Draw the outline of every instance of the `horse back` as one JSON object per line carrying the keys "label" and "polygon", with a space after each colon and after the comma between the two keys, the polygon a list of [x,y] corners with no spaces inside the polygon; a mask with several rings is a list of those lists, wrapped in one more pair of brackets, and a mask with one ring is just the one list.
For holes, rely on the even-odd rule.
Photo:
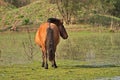
{"label": "horse back", "polygon": [[46,43],[45,44],[47,37],[47,30],[49,27],[50,26],[50,27],[53,31],[54,35],[54,39],[53,39],[56,47],[59,42],[59,32],[58,28],[55,24],[51,23],[50,24],[49,26],[49,23],[47,22],[42,24],[41,24],[36,33],[35,40],[36,44],[40,46],[40,47],[44,47],[45,49]]}

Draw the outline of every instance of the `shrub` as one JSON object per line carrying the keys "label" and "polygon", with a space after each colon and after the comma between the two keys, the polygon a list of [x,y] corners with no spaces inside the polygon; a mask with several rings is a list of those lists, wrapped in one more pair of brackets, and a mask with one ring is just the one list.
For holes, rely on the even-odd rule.
{"label": "shrub", "polygon": [[25,25],[29,24],[30,20],[27,18],[23,20],[23,25]]}
{"label": "shrub", "polygon": [[89,23],[94,25],[98,24],[97,25],[110,26],[112,23],[114,27],[119,27],[120,23],[120,18],[115,17],[106,15],[95,15],[93,16],[92,16],[89,18],[87,23]]}

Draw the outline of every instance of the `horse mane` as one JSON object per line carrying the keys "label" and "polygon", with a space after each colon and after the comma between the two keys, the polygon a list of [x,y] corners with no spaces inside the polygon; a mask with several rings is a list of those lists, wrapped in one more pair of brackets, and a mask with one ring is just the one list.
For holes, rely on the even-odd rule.
{"label": "horse mane", "polygon": [[60,20],[56,18],[48,18],[47,22],[56,24],[57,26],[56,22],[60,22]]}

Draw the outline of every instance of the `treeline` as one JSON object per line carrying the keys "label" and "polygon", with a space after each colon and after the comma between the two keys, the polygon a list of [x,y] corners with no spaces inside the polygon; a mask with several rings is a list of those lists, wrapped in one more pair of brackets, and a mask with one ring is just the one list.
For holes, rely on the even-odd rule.
{"label": "treeline", "polygon": [[[112,15],[120,18],[120,0],[48,0],[49,2],[53,4],[57,4],[59,10],[62,16],[65,18],[66,15],[66,19],[71,19],[68,17],[72,16],[76,16],[76,14],[80,14],[81,15],[89,13],[90,15],[90,13],[107,14]],[[12,4],[17,7],[21,7],[31,3],[31,2],[36,1],[38,0],[4,0],[4,1],[9,3]]]}
{"label": "treeline", "polygon": [[[41,5],[41,7],[35,7],[39,9],[35,10],[39,12],[36,17],[44,18],[40,20],[43,20],[46,15],[48,15],[48,14],[47,12],[43,12],[42,9],[48,9],[46,8],[49,7],[48,12],[50,12],[49,14],[54,14],[53,16],[46,16],[49,17],[53,17],[57,15],[59,13],[62,15],[57,17],[62,17],[64,20],[66,24],[83,23],[81,22],[85,23],[98,25],[103,25],[107,26],[106,25],[110,26],[111,25],[118,26],[119,28],[120,24],[120,0],[0,0],[13,5],[17,7],[18,7],[18,11],[20,6],[21,7],[29,4],[32,2],[37,1],[41,3],[39,4],[35,4],[37,5]],[[25,9],[23,12],[25,11],[30,11],[28,10],[34,11],[35,9],[34,5],[32,5],[34,8],[29,7],[29,10]],[[52,4],[55,5],[54,8],[50,9],[51,8],[47,5],[50,5],[52,6]],[[41,8],[43,3],[45,4],[42,6],[46,5],[46,7],[42,8]],[[55,10],[56,11],[60,11],[56,13],[54,15]],[[1,21],[5,19],[3,18],[1,18]],[[23,13],[21,14],[24,16],[25,16],[25,14],[23,15]],[[29,18],[29,16],[26,17]],[[49,11],[51,10],[52,12]],[[30,14],[32,14],[31,12]],[[57,9],[59,10],[56,10]]]}
{"label": "treeline", "polygon": [[92,15],[93,14],[99,14],[106,15],[115,16],[119,18],[120,18],[120,0],[50,0],[50,3],[55,4],[57,4],[57,6],[59,10],[59,11],[66,22],[67,24],[71,23],[73,18],[75,17],[75,19],[79,18],[84,16],[84,19],[86,19]]}

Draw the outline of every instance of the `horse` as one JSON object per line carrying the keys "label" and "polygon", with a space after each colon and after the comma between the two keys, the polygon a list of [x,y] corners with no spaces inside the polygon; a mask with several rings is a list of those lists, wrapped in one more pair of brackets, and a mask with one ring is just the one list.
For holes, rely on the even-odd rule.
{"label": "horse", "polygon": [[63,39],[67,39],[68,37],[68,35],[66,29],[65,29],[63,24],[63,20],[62,20],[55,18],[47,18],[49,19],[45,22],[41,24],[36,33],[35,39],[35,43],[41,48],[42,52],[42,67],[45,67],[43,68],[48,69],[48,58],[49,60],[52,64],[53,69],[54,68],[58,68],[57,67],[55,59],[55,56],[56,48],[58,44],[60,41],[60,35]]}

